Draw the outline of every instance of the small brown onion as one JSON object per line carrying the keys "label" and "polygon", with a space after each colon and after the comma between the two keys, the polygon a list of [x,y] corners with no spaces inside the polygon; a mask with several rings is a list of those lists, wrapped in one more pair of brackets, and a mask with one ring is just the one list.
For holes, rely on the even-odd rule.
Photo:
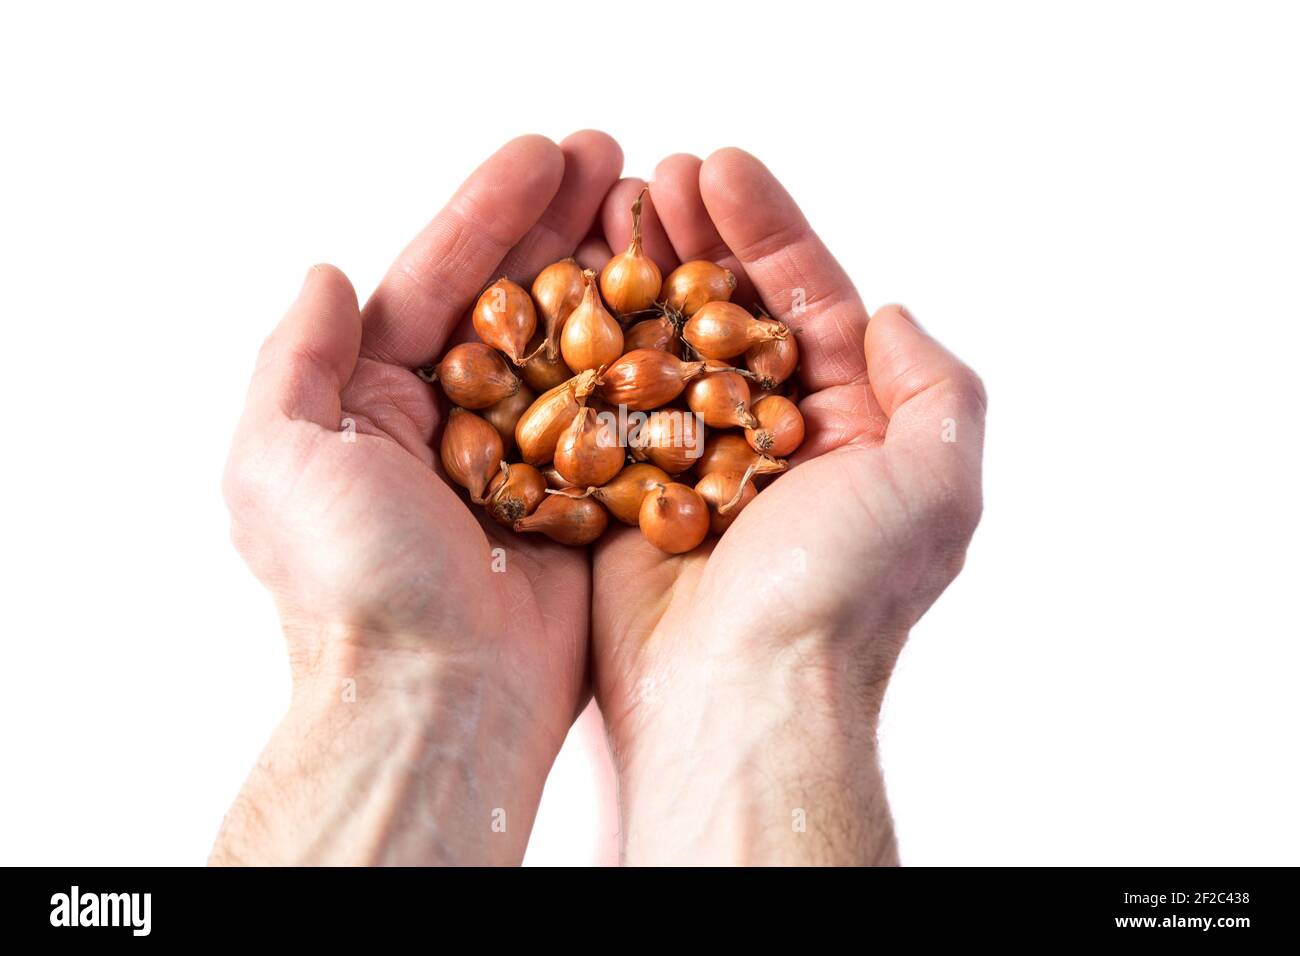
{"label": "small brown onion", "polygon": [[758,421],[757,427],[746,428],[745,435],[747,441],[754,450],[771,457],[784,457],[794,452],[803,441],[805,433],[804,419],[796,404],[789,399],[779,395],[768,395],[756,402],[752,410]]}
{"label": "small brown onion", "polygon": [[642,320],[631,326],[624,334],[624,344],[625,352],[641,349],[655,349],[681,357],[681,341],[677,325],[665,314],[656,317]]}
{"label": "small brown onion", "polygon": [[529,464],[540,466],[551,460],[559,437],[595,389],[598,379],[594,370],[579,374],[544,393],[520,417],[516,426],[515,436],[520,455]]}
{"label": "small brown onion", "polygon": [[626,251],[611,258],[602,269],[600,276],[600,289],[606,303],[618,314],[625,315],[646,309],[653,305],[661,287],[662,275],[656,263],[642,252],[641,216],[643,199],[649,188],[644,187],[632,206],[632,239]]}
{"label": "small brown onion", "polygon": [[532,514],[515,522],[513,527],[516,532],[541,532],[553,540],[566,545],[579,546],[589,544],[600,536],[608,526],[608,515],[600,504],[588,497],[573,497],[563,494],[547,495]]}
{"label": "small brown onion", "polygon": [[620,470],[626,460],[626,452],[618,442],[617,433],[606,418],[599,416],[595,410],[585,407],[579,409],[572,421],[559,436],[553,456],[555,469],[564,479],[579,487],[598,486],[610,481]]}
{"label": "small brown onion", "polygon": [[586,270],[584,274],[585,289],[582,301],[570,314],[563,327],[560,344],[564,362],[576,372],[602,368],[617,359],[623,353],[623,335],[618,323],[603,305],[596,287],[594,271]]}
{"label": "small brown onion", "polygon": [[730,433],[713,434],[706,440],[703,452],[695,464],[695,472],[700,477],[715,472],[743,474],[753,465],[755,475],[779,474],[788,468],[788,462],[761,455],[752,448],[741,434]]}
{"label": "small brown onion", "polygon": [[644,411],[660,407],[672,401],[680,394],[687,383],[705,372],[705,362],[684,362],[667,352],[650,349],[638,349],[624,353],[602,374],[600,392],[603,399],[615,405],[622,404],[630,410]]}
{"label": "small brown onion", "polygon": [[497,429],[502,438],[504,448],[508,455],[515,445],[515,430],[519,420],[536,399],[536,395],[526,386],[522,385],[515,394],[483,410],[481,415]]}
{"label": "small brown onion", "polygon": [[712,301],[729,301],[736,287],[736,278],[730,270],[707,260],[691,260],[677,267],[665,278],[660,293],[660,301],[689,318],[705,304]]}
{"label": "small brown onion", "polygon": [[666,472],[654,465],[645,463],[634,463],[624,467],[613,479],[598,487],[590,489],[590,495],[602,503],[616,519],[625,524],[638,525],[641,504],[645,496],[659,485],[668,483],[670,479]]}
{"label": "small brown onion", "polygon": [[650,461],[672,476],[687,471],[700,457],[705,437],[705,429],[693,412],[670,408],[655,411],[636,431],[635,437],[631,441],[632,456],[638,461]]}
{"label": "small brown onion", "polygon": [[552,465],[541,469],[541,473],[546,481],[548,488],[553,490],[570,489],[576,487],[569,483]]}
{"label": "small brown onion", "polygon": [[687,322],[683,330],[683,337],[703,358],[728,359],[740,355],[761,342],[783,338],[789,334],[788,328],[776,320],[755,318],[741,307],[730,302],[714,301],[703,305]]}
{"label": "small brown onion", "polygon": [[582,269],[572,257],[554,263],[542,270],[532,284],[532,295],[543,322],[545,353],[550,361],[558,360],[560,335],[564,323],[568,316],[582,300],[585,286]]}
{"label": "small brown onion", "polygon": [[436,376],[449,400],[456,405],[473,410],[483,409],[496,404],[518,393],[521,382],[496,350],[480,342],[466,342],[455,346],[446,352],[436,370]]}
{"label": "small brown onion", "polygon": [[500,470],[489,484],[486,497],[488,514],[497,522],[507,527],[513,527],[514,522],[532,514],[545,498],[546,480],[537,469],[525,463],[508,463],[502,460],[499,464]]}
{"label": "small brown onion", "polygon": [[705,500],[710,512],[710,531],[715,534],[722,534],[738,515],[759,492],[750,478],[755,466],[751,466],[743,475],[727,472],[711,472],[703,476],[695,486],[696,492]]}
{"label": "small brown onion", "polygon": [[771,391],[784,382],[796,371],[799,360],[799,351],[796,339],[793,335],[774,339],[758,343],[745,352],[745,366],[756,375],[756,388],[765,391]]}
{"label": "small brown onion", "polygon": [[544,337],[539,331],[530,342],[527,353],[528,357],[519,371],[524,381],[534,391],[540,394],[572,378],[574,374],[558,355],[553,359],[546,355]]}
{"label": "small brown onion", "polygon": [[782,395],[798,405],[801,398],[801,391],[797,379],[791,379],[769,390],[760,390],[755,385],[751,385],[751,410],[756,403],[766,397],[773,395]]}
{"label": "small brown onion", "polygon": [[701,415],[707,426],[716,428],[745,427],[758,427],[758,422],[750,410],[750,391],[748,383],[743,375],[734,370],[714,370],[710,368],[706,374],[696,378],[686,386],[686,399],[691,410]]}
{"label": "small brown onion", "polygon": [[504,276],[488,287],[479,298],[473,311],[472,321],[475,331],[484,343],[504,353],[517,366],[524,364],[528,344],[536,328],[536,314],[533,302],[528,292]]}
{"label": "small brown onion", "polygon": [[674,482],[659,484],[656,490],[645,496],[639,514],[639,525],[643,534],[650,543],[662,550],[672,554],[680,554],[695,549],[708,534],[710,526],[709,509],[702,497],[689,486]]}
{"label": "small brown onion", "polygon": [[444,470],[451,479],[468,490],[472,501],[477,504],[483,504],[485,490],[504,455],[502,440],[495,428],[476,414],[454,406],[450,411],[441,437],[440,454]]}

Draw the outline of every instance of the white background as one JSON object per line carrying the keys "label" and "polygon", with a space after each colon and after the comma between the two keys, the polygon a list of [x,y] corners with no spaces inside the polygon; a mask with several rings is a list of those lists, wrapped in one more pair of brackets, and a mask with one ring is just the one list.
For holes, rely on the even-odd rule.
{"label": "white background", "polygon": [[[882,753],[905,862],[916,864],[1300,864],[1298,727],[1296,382],[1300,313],[1300,31],[1284,7],[1259,4],[886,4],[611,4],[245,5],[43,5],[0,15],[0,307],[3,311],[3,686],[0,690],[0,863],[97,864],[202,863],[223,813],[288,700],[287,668],[271,604],[229,546],[218,477],[256,349],[316,260],[341,265],[363,293],[474,165],[512,135],[603,127],[622,142],[628,174],[649,175],[663,154],[741,144],[771,165],[854,276],[871,307],[898,299],[983,374],[990,390],[986,514],[963,575],[915,631],[887,700]],[[553,774],[529,856],[532,862],[588,863],[604,831],[587,751],[568,747]]]}

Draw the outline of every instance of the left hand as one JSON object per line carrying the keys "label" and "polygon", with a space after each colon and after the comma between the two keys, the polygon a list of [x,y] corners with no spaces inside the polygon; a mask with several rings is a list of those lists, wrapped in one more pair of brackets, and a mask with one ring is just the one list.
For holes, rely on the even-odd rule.
{"label": "left hand", "polygon": [[[549,765],[585,700],[590,576],[587,553],[499,528],[443,479],[431,442],[443,418],[433,389],[410,370],[436,360],[486,283],[503,273],[526,283],[547,264],[571,253],[587,233],[622,163],[620,148],[605,134],[583,131],[557,145],[537,135],[514,140],[485,162],[393,266],[362,311],[343,273],[327,266],[312,269],[296,302],[263,349],[228,465],[225,487],[237,547],[277,601],[293,667],[294,705],[223,827],[213,859],[279,862],[519,862]],[[506,834],[493,829],[495,810],[505,810]],[[356,832],[386,820],[390,832]]]}

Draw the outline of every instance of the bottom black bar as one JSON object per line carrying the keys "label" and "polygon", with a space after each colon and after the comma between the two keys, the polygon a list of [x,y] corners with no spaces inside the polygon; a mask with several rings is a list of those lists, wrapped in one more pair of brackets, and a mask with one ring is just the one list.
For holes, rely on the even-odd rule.
{"label": "bottom black bar", "polygon": [[667,943],[724,934],[731,941],[775,931],[805,933],[809,944],[842,925],[868,946],[877,932],[903,932],[911,940],[1117,940],[1187,942],[1198,939],[1234,946],[1253,941],[1290,939],[1294,933],[1294,869],[980,869],[677,871],[536,870],[66,869],[9,869],[3,908],[5,930],[51,943],[70,936],[81,942],[134,941],[274,941],[340,943],[422,938],[433,948],[459,938],[496,943],[512,929],[533,934],[533,943],[594,938],[605,948],[658,938]]}

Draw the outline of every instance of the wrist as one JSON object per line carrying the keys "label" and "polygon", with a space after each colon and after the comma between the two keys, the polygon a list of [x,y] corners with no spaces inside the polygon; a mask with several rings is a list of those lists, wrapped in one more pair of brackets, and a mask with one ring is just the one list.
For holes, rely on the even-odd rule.
{"label": "wrist", "polygon": [[513,864],[521,859],[546,775],[561,740],[539,733],[525,700],[512,693],[475,657],[430,652],[422,641],[333,631],[328,641],[296,642],[292,634],[294,685],[292,703],[227,818],[213,853],[213,862],[329,864]]}
{"label": "wrist", "polygon": [[685,665],[679,657],[670,672],[643,674],[627,708],[611,717],[611,735],[619,761],[626,859],[631,863],[890,863],[896,851],[877,758],[876,725],[888,670],[823,635],[806,634],[739,659],[731,651],[697,654]]}

